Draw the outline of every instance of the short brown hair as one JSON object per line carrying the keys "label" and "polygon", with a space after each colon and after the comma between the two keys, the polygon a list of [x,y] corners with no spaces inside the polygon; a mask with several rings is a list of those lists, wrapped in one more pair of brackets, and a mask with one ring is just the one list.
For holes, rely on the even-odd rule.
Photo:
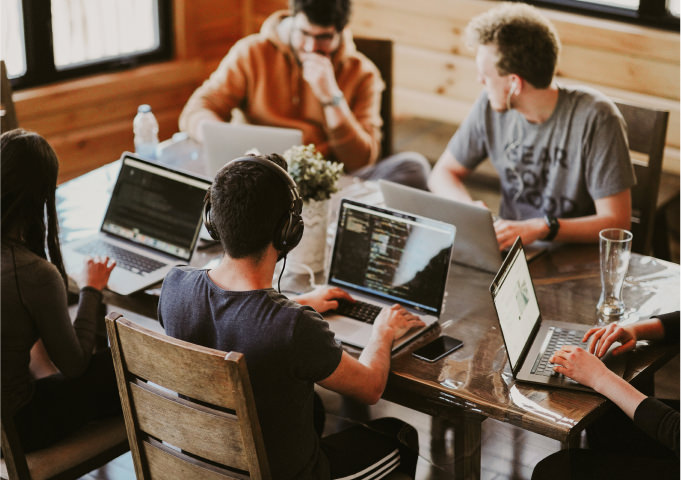
{"label": "short brown hair", "polygon": [[473,18],[466,28],[465,33],[466,43],[472,47],[483,45],[495,45],[500,55],[496,67],[500,75],[516,74],[537,88],[547,88],[551,84],[556,68],[560,47],[560,40],[554,26],[536,8],[520,3],[505,3]]}

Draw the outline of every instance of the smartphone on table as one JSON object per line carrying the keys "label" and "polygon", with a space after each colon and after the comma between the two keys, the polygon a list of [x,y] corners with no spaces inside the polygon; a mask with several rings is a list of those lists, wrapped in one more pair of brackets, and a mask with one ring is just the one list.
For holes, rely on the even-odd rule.
{"label": "smartphone on table", "polygon": [[414,357],[430,362],[434,362],[442,358],[460,348],[464,345],[461,340],[445,335],[438,337],[429,343],[419,348],[412,353]]}

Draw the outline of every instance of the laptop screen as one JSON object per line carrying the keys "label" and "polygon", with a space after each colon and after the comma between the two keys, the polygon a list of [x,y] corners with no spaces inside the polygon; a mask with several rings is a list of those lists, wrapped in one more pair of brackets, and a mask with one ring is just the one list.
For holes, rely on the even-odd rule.
{"label": "laptop screen", "polygon": [[393,211],[342,199],[328,283],[334,285],[363,292],[431,314],[440,315],[456,227],[445,223],[406,213]]}
{"label": "laptop screen", "polygon": [[210,184],[205,180],[124,155],[122,164],[101,229],[103,231],[178,258],[188,261],[191,257],[201,224],[203,204],[205,193]]}
{"label": "laptop screen", "polygon": [[531,341],[532,332],[540,321],[540,313],[525,254],[519,237],[505,259],[502,266],[490,287],[502,334],[511,365],[511,369],[515,372],[527,343]]}

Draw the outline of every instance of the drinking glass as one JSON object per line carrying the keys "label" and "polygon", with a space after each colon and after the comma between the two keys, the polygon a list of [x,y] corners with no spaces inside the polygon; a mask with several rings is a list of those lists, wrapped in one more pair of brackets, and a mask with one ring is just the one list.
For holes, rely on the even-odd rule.
{"label": "drinking glass", "polygon": [[602,290],[597,306],[599,322],[604,323],[609,323],[620,320],[625,316],[625,306],[622,300],[622,288],[628,268],[631,252],[632,233],[624,229],[612,228],[600,231],[599,236],[600,268]]}

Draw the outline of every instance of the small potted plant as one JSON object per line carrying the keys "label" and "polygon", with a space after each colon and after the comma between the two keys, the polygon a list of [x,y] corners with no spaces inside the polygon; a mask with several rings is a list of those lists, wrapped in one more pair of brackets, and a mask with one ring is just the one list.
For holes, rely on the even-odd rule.
{"label": "small potted plant", "polygon": [[290,147],[284,154],[284,158],[287,160],[289,173],[296,183],[303,202],[328,200],[333,192],[337,192],[337,182],[343,171],[343,164],[326,160],[313,144]]}
{"label": "small potted plant", "polygon": [[283,157],[287,160],[289,173],[296,183],[303,202],[303,209],[302,214],[305,227],[303,237],[300,243],[289,255],[295,269],[295,264],[307,266],[313,271],[317,272],[323,270],[326,247],[326,232],[328,219],[329,201],[332,194],[337,191],[337,182],[343,172],[343,164],[326,160],[313,144],[292,147],[284,153]]}

